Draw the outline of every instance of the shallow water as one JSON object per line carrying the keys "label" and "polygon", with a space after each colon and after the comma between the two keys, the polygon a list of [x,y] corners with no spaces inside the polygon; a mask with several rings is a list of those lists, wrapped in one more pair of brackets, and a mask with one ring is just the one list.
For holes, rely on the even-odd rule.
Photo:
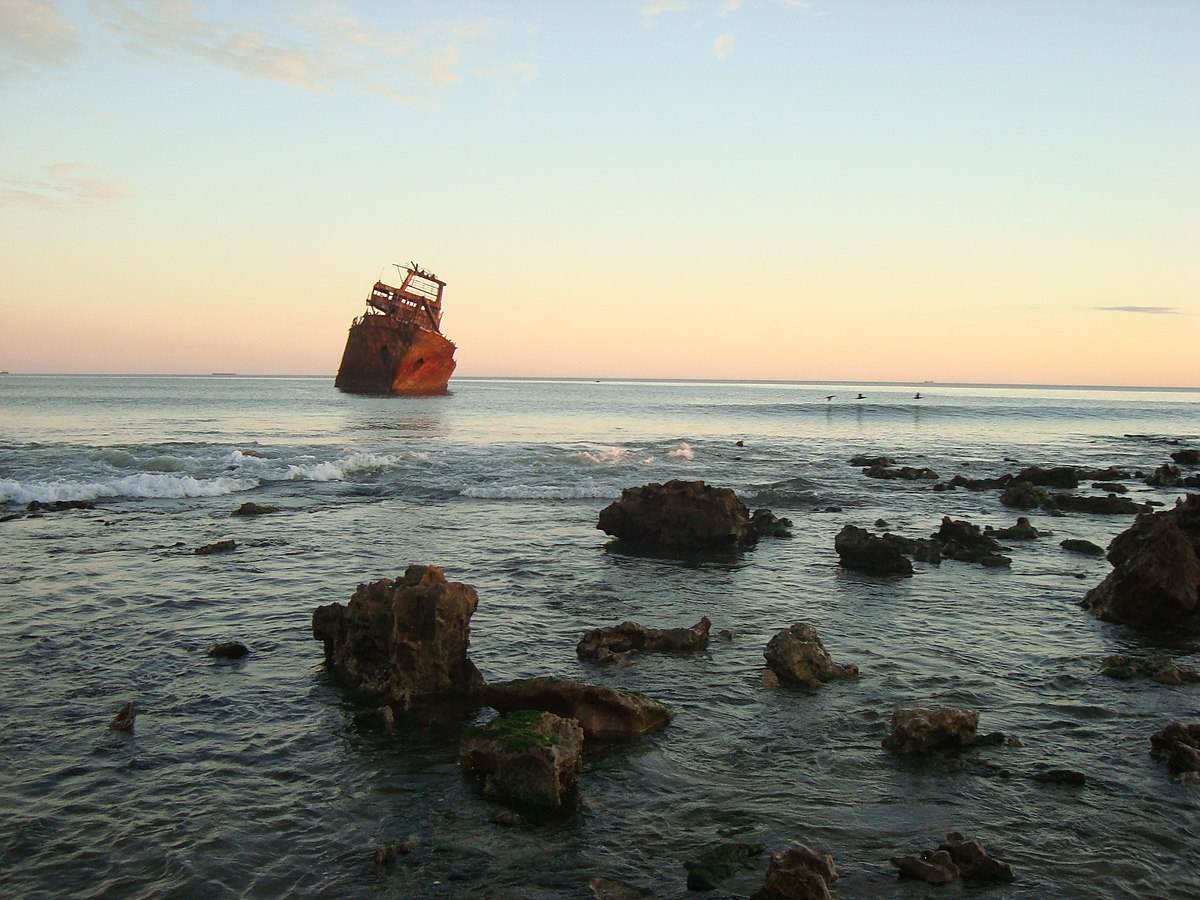
{"label": "shallow water", "polygon": [[[840,874],[836,896],[917,898],[934,889],[898,879],[888,857],[935,846],[952,829],[976,837],[1018,872],[1015,884],[987,889],[989,897],[1192,897],[1200,892],[1194,859],[1200,792],[1177,782],[1148,753],[1150,734],[1170,721],[1200,719],[1200,689],[1101,678],[1097,663],[1112,652],[1169,653],[1200,667],[1195,644],[1096,622],[1077,605],[1110,564],[1060,549],[1067,536],[1104,544],[1131,524],[1129,516],[1029,516],[1054,537],[1011,543],[1011,571],[947,562],[902,580],[873,578],[839,568],[832,538],[845,523],[927,537],[945,514],[999,527],[1015,521],[994,492],[932,492],[929,482],[875,481],[846,463],[854,453],[887,453],[900,463],[981,478],[1033,464],[1119,465],[1147,472],[1167,461],[1174,441],[1200,446],[1200,393],[869,385],[715,384],[455,379],[452,396],[417,400],[341,396],[326,379],[180,378],[64,378],[8,376],[0,380],[0,517],[0,625],[1,893],[14,896],[399,896],[590,897],[593,877],[666,897],[686,897],[683,862],[714,840],[760,841],[773,851],[797,841],[834,854]],[[549,673],[640,691],[669,703],[677,716],[667,730],[626,745],[590,748],[575,812],[499,826],[492,805],[457,770],[458,721],[385,732],[366,722],[327,675],[310,623],[316,605],[347,600],[358,583],[400,574],[409,563],[432,563],[479,590],[470,654],[488,681]],[[694,563],[611,554],[595,519],[622,488],[675,477],[702,478],[795,521],[794,534],[727,560]],[[938,703],[981,710],[981,731],[1003,731],[1021,741],[938,761],[899,761],[879,749],[894,708]],[[651,656],[600,669],[578,660],[573,647],[585,629],[631,620],[658,627],[686,625],[712,618],[714,642],[694,657]],[[835,661],[857,663],[862,678],[806,692],[762,688],[763,647],[776,631],[798,620],[814,624]],[[375,846],[416,836],[415,848],[381,875],[371,863]],[[1040,784],[1029,777],[1045,766],[1086,772],[1084,788]],[[95,510],[24,515],[28,501],[94,499]],[[761,884],[765,858],[713,896],[745,896]],[[141,711],[131,734],[108,731],[108,719],[131,698]],[[240,662],[210,660],[208,646],[241,639],[253,652]],[[1132,497],[1169,504],[1179,494],[1128,481]],[[271,516],[230,518],[247,500],[282,507]],[[230,537],[235,553],[197,557],[194,547]]]}

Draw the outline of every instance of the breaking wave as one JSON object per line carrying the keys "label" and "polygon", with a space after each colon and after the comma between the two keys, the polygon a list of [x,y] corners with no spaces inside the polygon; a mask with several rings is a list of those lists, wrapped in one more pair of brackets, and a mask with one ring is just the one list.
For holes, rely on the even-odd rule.
{"label": "breaking wave", "polygon": [[695,455],[693,448],[687,443],[681,441],[674,447],[666,452],[666,456],[673,459],[683,459],[690,460],[694,459]]}
{"label": "breaking wave", "polygon": [[47,502],[81,500],[90,501],[108,498],[150,498],[171,499],[220,496],[253,489],[259,485],[259,479],[223,476],[211,479],[200,479],[190,476],[154,473],[140,473],[119,478],[94,481],[19,482],[0,479],[0,502],[28,503],[34,501]]}
{"label": "breaking wave", "polygon": [[475,499],[522,500],[556,499],[568,500],[575,499],[616,499],[613,489],[601,485],[555,486],[508,485],[506,486],[470,486],[462,489],[459,495]]}
{"label": "breaking wave", "polygon": [[623,448],[610,448],[602,451],[583,451],[578,454],[578,458],[587,463],[598,465],[604,465],[628,461],[631,455],[631,451]]}

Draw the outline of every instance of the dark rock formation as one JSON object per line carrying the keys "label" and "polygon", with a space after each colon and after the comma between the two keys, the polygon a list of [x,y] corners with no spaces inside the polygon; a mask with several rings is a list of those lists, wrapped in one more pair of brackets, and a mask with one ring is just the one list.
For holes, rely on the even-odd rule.
{"label": "dark rock formation", "polygon": [[208,555],[234,551],[237,545],[235,541],[231,539],[227,539],[216,542],[195,548],[194,553],[198,555]]}
{"label": "dark rock formation", "polygon": [[1170,455],[1172,460],[1176,463],[1182,465],[1200,465],[1200,450],[1194,449],[1182,449],[1184,450],[1173,451]]}
{"label": "dark rock formation", "polygon": [[702,481],[671,480],[664,484],[652,484],[623,490],[621,498],[600,511],[597,527],[628,546],[683,551],[736,550],[757,542],[758,533],[752,525],[747,508],[730,489],[709,487]]}
{"label": "dark rock formation", "polygon": [[917,879],[936,885],[947,884],[959,878],[959,871],[948,851],[941,850],[922,851],[919,856],[892,857],[889,862],[899,870],[901,876]]}
{"label": "dark rock formation", "polygon": [[763,887],[751,895],[751,900],[830,900],[831,896],[828,886],[839,878],[832,855],[818,853],[804,847],[794,847],[771,855]]}
{"label": "dark rock formation", "polygon": [[959,475],[955,475],[948,481],[935,486],[935,489],[946,490],[960,487],[977,492],[986,490],[1001,489],[1009,485],[1013,479],[1012,475],[1007,474],[994,478],[986,478],[974,479]]}
{"label": "dark rock formation", "polygon": [[1200,682],[1200,673],[1189,667],[1179,665],[1173,657],[1162,655],[1147,658],[1127,655],[1115,655],[1102,660],[1100,673],[1110,677],[1127,680],[1140,676],[1148,677],[1161,684],[1174,685]]}
{"label": "dark rock formation", "polygon": [[1179,486],[1182,482],[1182,477],[1179,467],[1169,464],[1164,464],[1159,467],[1149,476],[1144,480],[1148,485],[1160,487],[1172,487]]}
{"label": "dark rock formation", "polygon": [[234,641],[215,644],[207,650],[207,656],[212,657],[235,660],[243,658],[249,654],[249,649],[241,642]]}
{"label": "dark rock formation", "polygon": [[1107,482],[1099,481],[1091,483],[1092,488],[1110,493],[1121,494],[1127,493],[1128,489],[1125,485],[1118,482]]}
{"label": "dark rock formation", "polygon": [[620,625],[591,630],[583,636],[576,648],[578,656],[602,662],[614,661],[639,652],[658,652],[683,653],[707,648],[709,639],[710,620],[703,616],[697,624],[688,628],[659,629],[646,627],[635,622],[625,622]]}
{"label": "dark rock formation", "polygon": [[96,507],[92,501],[77,500],[33,501],[27,503],[26,510],[34,512],[55,512],[73,510],[91,510]]}
{"label": "dark rock formation", "polygon": [[1056,506],[1051,491],[1027,481],[1014,481],[1005,488],[1000,497],[1001,504],[1007,507],[1025,510],[1041,508],[1050,510]]}
{"label": "dark rock formation", "polygon": [[584,732],[575,721],[539,710],[522,710],[499,716],[485,724],[466,728],[461,739],[459,762],[465,772],[484,776],[484,794],[491,798],[520,804],[558,808],[563,806],[573,792],[581,769]]}
{"label": "dark rock formation", "polygon": [[1066,489],[1073,489],[1078,486],[1080,478],[1079,470],[1073,466],[1059,466],[1046,469],[1035,465],[1020,471],[1013,477],[1013,481],[1026,483],[1043,487],[1050,487]]}
{"label": "dark rock formation", "polygon": [[1042,783],[1055,784],[1071,786],[1082,786],[1086,784],[1087,779],[1085,774],[1070,769],[1053,768],[1040,771],[1032,775],[1033,780]]}
{"label": "dark rock formation", "polygon": [[963,520],[952,520],[948,516],[944,517],[938,531],[932,535],[932,539],[940,544],[943,556],[959,561],[979,563],[986,566],[1006,566],[1011,564],[1011,560],[1001,554],[1002,546],[993,538],[982,531],[978,526]]}
{"label": "dark rock formation", "polygon": [[857,454],[848,461],[850,465],[862,467],[885,467],[893,465],[895,461],[891,458],[886,456],[872,456],[865,454]]}
{"label": "dark rock formation", "polygon": [[1152,507],[1146,503],[1138,503],[1129,498],[1110,494],[1102,497],[1065,494],[1054,494],[1051,498],[1052,507],[1064,511],[1108,515],[1133,514],[1152,511]]}
{"label": "dark rock formation", "polygon": [[466,654],[469,643],[469,621],[479,602],[475,590],[464,583],[447,582],[441,569],[433,566],[412,565],[399,580],[385,579],[369,584],[360,584],[346,606],[336,603],[318,607],[313,613],[313,636],[323,641],[328,666],[344,685],[370,701],[407,709],[419,701],[474,695],[482,688],[483,679]]}
{"label": "dark rock formation", "polygon": [[715,889],[724,881],[730,878],[746,865],[748,861],[762,854],[765,849],[763,844],[755,844],[730,842],[711,846],[699,853],[695,858],[685,861],[684,865],[687,872],[687,886],[689,890],[704,891]]}
{"label": "dark rock formation", "polygon": [[253,516],[274,513],[279,511],[279,507],[265,505],[261,505],[251,502],[247,502],[242,504],[239,508],[232,512],[230,516]]}
{"label": "dark rock formation", "polygon": [[1114,568],[1099,585],[1087,593],[1081,604],[1098,618],[1146,629],[1176,629],[1193,633],[1200,632],[1200,496],[1190,496],[1169,510],[1138,516],[1133,525],[1110,543],[1108,557]]}
{"label": "dark rock formation", "polygon": [[842,567],[868,572],[872,574],[887,575],[896,574],[909,576],[913,574],[912,562],[902,554],[895,544],[864,529],[848,524],[835,537],[834,545]]}
{"label": "dark rock formation", "polygon": [[1200,723],[1188,725],[1175,721],[1151,736],[1151,755],[1156,758],[1165,759],[1172,774],[1181,775],[1192,773],[1200,773]]}
{"label": "dark rock formation", "polygon": [[577,720],[588,739],[616,739],[634,736],[664,727],[672,719],[672,713],[665,705],[650,698],[604,686],[587,684],[548,676],[489,684],[484,688],[483,702],[502,713],[525,709],[539,709]]}
{"label": "dark rock formation", "polygon": [[882,743],[883,748],[896,755],[925,754],[950,750],[960,750],[975,744],[979,712],[962,709],[942,707],[899,709],[894,712],[891,724],[892,732]]}
{"label": "dark rock formation", "polygon": [[791,537],[792,520],[776,516],[770,509],[760,509],[755,511],[751,517],[751,525],[758,537]]}
{"label": "dark rock formation", "polygon": [[990,537],[1008,540],[1033,540],[1051,533],[1040,531],[1032,525],[1027,517],[1018,517],[1015,525],[998,529],[994,529],[989,526],[985,528],[985,534]]}
{"label": "dark rock formation", "polygon": [[979,841],[967,839],[956,831],[947,835],[946,842],[940,844],[938,849],[949,853],[962,878],[968,880],[999,882],[1010,882],[1014,880],[1014,875],[1010,866],[990,856]]}
{"label": "dark rock formation", "polygon": [[935,480],[940,476],[934,471],[925,467],[920,468],[905,466],[898,468],[893,468],[889,466],[874,465],[863,468],[863,474],[869,477],[884,479],[921,480]]}
{"label": "dark rock formation", "polygon": [[1066,539],[1060,542],[1060,547],[1070,552],[1093,556],[1104,556],[1106,551],[1098,545],[1090,541],[1081,539]]}
{"label": "dark rock formation", "polygon": [[108,727],[113,730],[124,731],[130,731],[134,726],[137,712],[133,701],[129,701],[121,707],[121,708],[110,722]]}
{"label": "dark rock formation", "polygon": [[797,623],[780,631],[770,640],[763,654],[769,668],[783,683],[816,687],[835,678],[849,679],[858,678],[858,667],[851,664],[844,665],[834,663],[824,647],[815,629],[806,623]]}

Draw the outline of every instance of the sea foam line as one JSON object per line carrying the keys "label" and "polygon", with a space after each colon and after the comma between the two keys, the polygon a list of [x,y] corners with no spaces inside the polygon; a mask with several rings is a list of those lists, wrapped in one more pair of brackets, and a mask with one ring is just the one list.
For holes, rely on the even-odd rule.
{"label": "sea foam line", "polygon": [[46,502],[78,500],[88,501],[106,498],[159,498],[170,499],[220,496],[252,489],[261,483],[256,479],[224,476],[212,479],[198,479],[193,477],[167,474],[141,473],[120,478],[97,481],[19,482],[7,480],[0,481],[0,502],[28,503],[33,501]]}

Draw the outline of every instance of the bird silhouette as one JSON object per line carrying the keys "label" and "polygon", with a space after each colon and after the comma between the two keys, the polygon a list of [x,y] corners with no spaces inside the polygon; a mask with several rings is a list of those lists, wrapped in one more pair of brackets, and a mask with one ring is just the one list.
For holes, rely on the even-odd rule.
{"label": "bird silhouette", "polygon": [[831,401],[837,395],[829,395],[825,397],[825,398],[827,402]]}
{"label": "bird silhouette", "polygon": [[859,393],[855,399],[865,399],[865,395],[861,393]]}

